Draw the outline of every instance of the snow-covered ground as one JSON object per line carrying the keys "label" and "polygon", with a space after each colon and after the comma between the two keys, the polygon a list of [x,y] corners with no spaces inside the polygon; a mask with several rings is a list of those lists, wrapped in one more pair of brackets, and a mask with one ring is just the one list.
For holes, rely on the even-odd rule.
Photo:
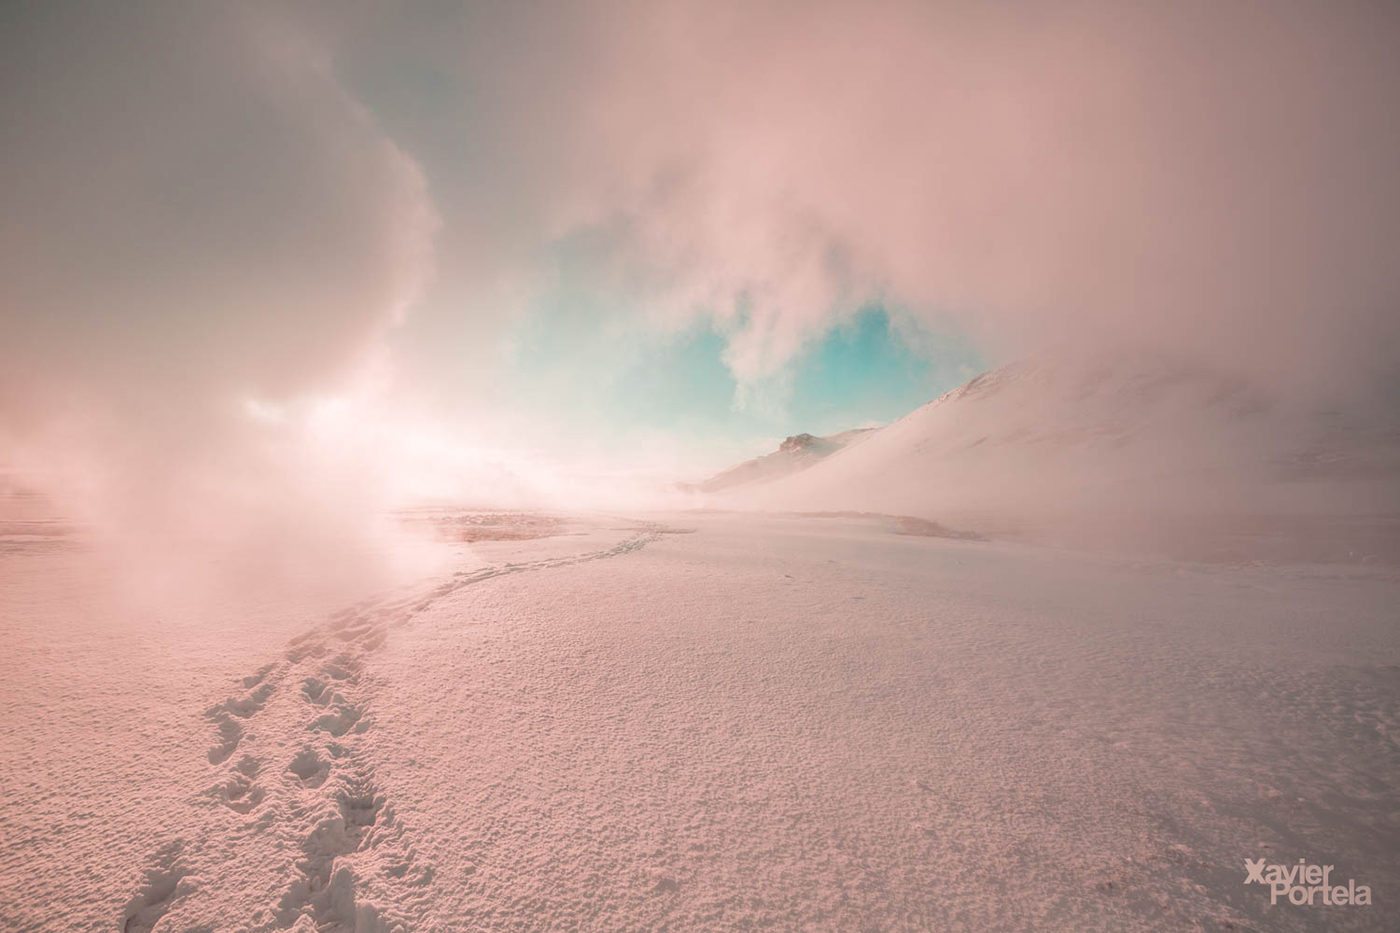
{"label": "snow-covered ground", "polygon": [[[927,537],[876,516],[813,517],[691,512],[638,516],[566,516],[521,523],[551,536],[484,535],[446,545],[447,563],[385,592],[368,580],[280,600],[233,596],[221,603],[118,611],[99,560],[61,535],[11,534],[0,557],[0,695],[5,713],[0,774],[0,929],[21,931],[490,930],[1394,929],[1400,918],[1400,574],[1386,564],[1220,566],[1088,554],[1022,544]],[[1270,906],[1267,887],[1246,883],[1246,859],[1333,864],[1332,879],[1371,887],[1370,906]]]}

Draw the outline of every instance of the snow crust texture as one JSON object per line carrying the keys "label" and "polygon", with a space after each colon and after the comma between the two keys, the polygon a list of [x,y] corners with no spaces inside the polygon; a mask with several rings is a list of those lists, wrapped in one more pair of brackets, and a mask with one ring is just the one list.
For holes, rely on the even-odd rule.
{"label": "snow crust texture", "polygon": [[[1001,542],[908,533],[881,516],[678,513],[637,519],[561,516],[558,536],[454,545],[454,564],[438,577],[333,608],[232,606],[186,618],[98,620],[79,555],[49,548],[11,553],[1,565],[0,607],[12,650],[0,662],[8,727],[0,757],[0,927],[22,931],[372,933],[475,930],[1393,930],[1400,840],[1400,578],[1384,567],[1293,565],[1230,567],[1079,553]],[[1372,906],[1271,906],[1267,889],[1245,883],[1245,859],[1322,862],[1375,892]]]}

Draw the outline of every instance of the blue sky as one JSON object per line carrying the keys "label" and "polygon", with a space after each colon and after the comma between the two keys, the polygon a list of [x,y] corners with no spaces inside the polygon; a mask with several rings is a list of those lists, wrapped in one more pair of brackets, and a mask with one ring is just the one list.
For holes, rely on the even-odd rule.
{"label": "blue sky", "polygon": [[639,335],[628,315],[610,315],[575,297],[566,309],[548,302],[514,331],[507,382],[526,407],[558,420],[567,429],[584,429],[619,441],[635,435],[666,434],[723,447],[746,446],[758,452],[773,439],[800,432],[827,434],[857,426],[891,422],[983,370],[984,362],[968,340],[957,335],[932,335],[910,319],[892,315],[879,305],[864,307],[844,323],[809,343],[781,372],[743,392],[724,359],[727,341],[709,317],[701,316],[682,331]]}
{"label": "blue sky", "polygon": [[[533,294],[513,310],[503,331],[475,329],[457,297],[474,273],[458,260],[481,254],[483,242],[458,243],[464,217],[490,224],[503,240],[532,217],[517,204],[498,200],[495,186],[479,184],[480,176],[511,177],[524,169],[496,135],[477,131],[484,117],[470,62],[449,68],[401,67],[376,46],[365,51],[346,74],[382,123],[425,168],[432,197],[445,225],[437,232],[439,253],[455,259],[439,265],[435,288],[410,317],[400,342],[431,369],[443,373],[438,384],[467,398],[487,391],[545,437],[560,441],[581,435],[621,447],[640,437],[669,435],[698,449],[759,452],[780,437],[804,431],[819,434],[894,420],[986,368],[984,358],[957,329],[931,330],[929,309],[888,310],[877,302],[858,308],[822,308],[802,350],[758,384],[739,386],[725,353],[735,333],[706,308],[691,308],[649,324],[646,304],[655,281],[612,277],[627,232],[621,213],[597,225],[571,229],[533,252],[539,274],[524,287]],[[484,359],[479,347],[500,342],[509,349]],[[434,49],[437,39],[416,33],[414,41]]]}
{"label": "blue sky", "polygon": [[[518,423],[531,425],[535,445],[557,448],[630,449],[654,447],[688,450],[695,461],[716,464],[766,451],[783,437],[798,433],[828,434],[860,426],[889,423],[984,370],[987,363],[970,340],[948,323],[937,331],[925,322],[939,317],[871,301],[849,309],[820,308],[829,326],[812,328],[805,343],[774,371],[742,385],[729,357],[734,339],[751,323],[744,312],[724,316],[707,306],[650,308],[648,302],[659,299],[646,282],[616,274],[617,230],[598,227],[577,231],[548,247],[541,274],[529,286],[530,295],[502,334],[506,351],[491,364],[501,368],[492,380],[501,405],[518,413]],[[447,353],[463,338],[443,333]]]}

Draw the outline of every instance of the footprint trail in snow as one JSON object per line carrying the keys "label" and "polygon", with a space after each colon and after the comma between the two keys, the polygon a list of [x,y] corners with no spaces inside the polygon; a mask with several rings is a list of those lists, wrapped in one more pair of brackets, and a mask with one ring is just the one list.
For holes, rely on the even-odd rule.
{"label": "footprint trail in snow", "polygon": [[[214,730],[207,762],[223,770],[199,794],[233,814],[248,833],[276,833],[288,858],[279,895],[249,918],[237,918],[241,928],[260,931],[291,930],[301,933],[408,933],[416,929],[435,869],[415,848],[412,827],[401,820],[376,778],[375,767],[361,741],[374,729],[373,698],[380,689],[366,663],[394,631],[437,602],[464,588],[500,576],[544,570],[625,555],[644,547],[666,531],[658,526],[641,525],[634,534],[607,549],[456,573],[444,582],[408,592],[370,598],[333,614],[327,621],[291,640],[279,660],[268,662],[240,680],[240,690],[208,708],[204,715]],[[139,889],[122,911],[118,928],[124,933],[149,933],[167,912],[200,888],[201,847],[182,837],[166,843],[149,861]]]}

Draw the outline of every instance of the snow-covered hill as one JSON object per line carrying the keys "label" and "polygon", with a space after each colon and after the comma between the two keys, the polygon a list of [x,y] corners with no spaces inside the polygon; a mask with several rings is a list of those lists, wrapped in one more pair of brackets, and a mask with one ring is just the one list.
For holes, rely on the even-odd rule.
{"label": "snow-covered hill", "polygon": [[[1258,521],[1341,519],[1373,521],[1400,511],[1400,447],[1395,432],[1277,399],[1227,374],[1154,352],[1138,351],[1108,357],[1058,350],[1039,354],[983,374],[807,470],[756,489],[737,490],[727,498],[735,504],[770,509],[870,511],[958,521],[965,527],[989,531],[1051,531],[1055,537],[1133,538],[1194,535],[1207,525],[1219,532],[1229,520],[1232,534],[1259,534]],[[1361,548],[1400,552],[1392,526]]]}
{"label": "snow-covered hill", "polygon": [[751,459],[697,484],[683,486],[683,491],[711,493],[746,485],[766,483],[800,472],[853,443],[862,440],[878,428],[857,428],[822,437],[804,433],[787,437],[775,452]]}

